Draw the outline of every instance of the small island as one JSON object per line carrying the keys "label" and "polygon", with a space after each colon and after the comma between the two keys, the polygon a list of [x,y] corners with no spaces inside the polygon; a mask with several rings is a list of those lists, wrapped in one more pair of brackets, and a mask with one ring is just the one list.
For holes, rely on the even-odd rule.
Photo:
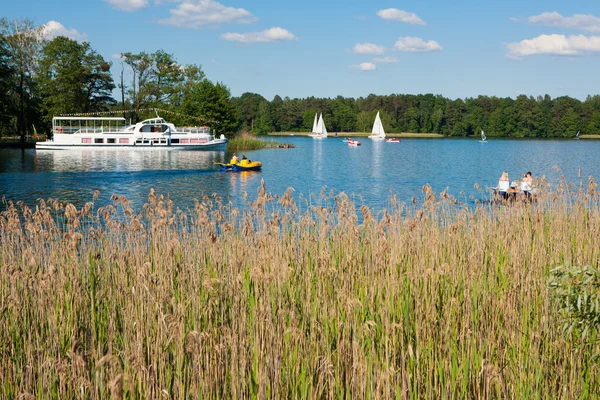
{"label": "small island", "polygon": [[269,140],[261,139],[254,134],[249,132],[244,132],[229,140],[227,150],[231,151],[252,150],[256,150],[268,148],[295,148],[296,146],[292,144],[288,143],[281,143]]}

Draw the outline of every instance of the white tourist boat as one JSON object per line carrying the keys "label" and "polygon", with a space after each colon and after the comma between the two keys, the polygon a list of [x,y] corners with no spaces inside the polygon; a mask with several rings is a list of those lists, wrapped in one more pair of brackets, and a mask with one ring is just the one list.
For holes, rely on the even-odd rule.
{"label": "white tourist boat", "polygon": [[314,122],[313,125],[313,132],[308,136],[318,139],[326,138],[328,135],[327,130],[325,126],[322,114],[320,114],[319,118],[317,123],[316,115],[315,114],[315,119],[316,125]]}
{"label": "white tourist boat", "polygon": [[156,118],[148,119],[133,125],[126,125],[126,118],[112,117],[54,117],[52,121],[53,139],[36,143],[36,149],[52,149],[58,150],[78,148],[121,148],[125,147],[145,149],[209,150],[226,150],[228,139],[223,135],[216,139],[207,126],[179,128],[157,116]]}
{"label": "white tourist boat", "polygon": [[371,139],[378,140],[384,140],[386,136],[380,117],[380,113],[378,112],[376,116],[372,130],[372,134],[368,137]]}

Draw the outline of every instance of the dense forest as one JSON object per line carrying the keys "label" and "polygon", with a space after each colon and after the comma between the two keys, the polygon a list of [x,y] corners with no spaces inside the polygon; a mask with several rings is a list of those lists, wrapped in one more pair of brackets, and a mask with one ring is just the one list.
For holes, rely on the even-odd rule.
{"label": "dense forest", "polygon": [[[450,136],[477,136],[482,128],[490,136],[525,137],[570,137],[580,130],[585,134],[600,134],[600,95],[588,96],[584,101],[566,96],[552,99],[549,95],[535,97],[520,95],[515,99],[484,96],[455,100],[432,94],[416,95],[402,94],[370,95],[365,98],[317,98],[293,99],[276,96],[270,101],[256,93],[245,93],[239,97],[232,97],[226,84],[209,81],[199,65],[180,65],[174,55],[162,51],[133,53],[124,52],[116,62],[108,61],[86,42],[81,43],[65,37],[45,38],[42,29],[28,20],[10,21],[3,18],[0,22],[0,137],[18,137],[23,141],[36,134],[49,132],[52,117],[63,114],[116,112],[120,110],[138,110],[123,112],[125,118],[136,120],[149,116],[147,109],[158,108],[174,113],[168,119],[181,124],[198,123],[198,119],[221,133],[234,134],[245,130],[257,133],[310,131],[316,111],[323,114],[328,130],[342,132],[369,132],[377,111],[381,112],[382,122],[388,132],[439,133]],[[190,120],[177,114],[197,117]],[[119,77],[115,83],[113,74]]]}

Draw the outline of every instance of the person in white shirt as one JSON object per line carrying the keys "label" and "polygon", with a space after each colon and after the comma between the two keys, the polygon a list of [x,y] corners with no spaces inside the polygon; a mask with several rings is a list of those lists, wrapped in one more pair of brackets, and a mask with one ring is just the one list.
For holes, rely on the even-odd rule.
{"label": "person in white shirt", "polygon": [[498,195],[505,199],[507,198],[507,192],[509,188],[510,183],[509,181],[508,172],[504,171],[501,176],[499,180],[498,184],[496,188]]}
{"label": "person in white shirt", "polygon": [[525,195],[526,199],[531,199],[532,183],[533,181],[531,172],[527,172],[521,182],[520,189],[523,193]]}

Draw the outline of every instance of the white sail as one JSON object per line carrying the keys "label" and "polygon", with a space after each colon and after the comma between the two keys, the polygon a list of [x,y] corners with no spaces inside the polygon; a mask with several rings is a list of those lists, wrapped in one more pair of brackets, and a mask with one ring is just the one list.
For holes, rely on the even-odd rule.
{"label": "white sail", "polygon": [[325,126],[322,113],[321,112],[318,122],[317,129],[316,133],[320,134],[321,136],[326,137],[327,135],[327,130]]}
{"label": "white sail", "polygon": [[580,132],[579,130],[576,134],[575,139],[579,139],[580,133]]}
{"label": "white sail", "polygon": [[312,129],[312,133],[316,133],[317,132],[318,122],[317,113],[315,113],[315,115]]}
{"label": "white sail", "polygon": [[375,119],[372,130],[372,134],[368,138],[375,139],[384,139],[386,136],[380,117],[380,113],[378,112]]}
{"label": "white sail", "polygon": [[481,139],[482,141],[486,141],[486,136],[483,130],[481,132]]}

